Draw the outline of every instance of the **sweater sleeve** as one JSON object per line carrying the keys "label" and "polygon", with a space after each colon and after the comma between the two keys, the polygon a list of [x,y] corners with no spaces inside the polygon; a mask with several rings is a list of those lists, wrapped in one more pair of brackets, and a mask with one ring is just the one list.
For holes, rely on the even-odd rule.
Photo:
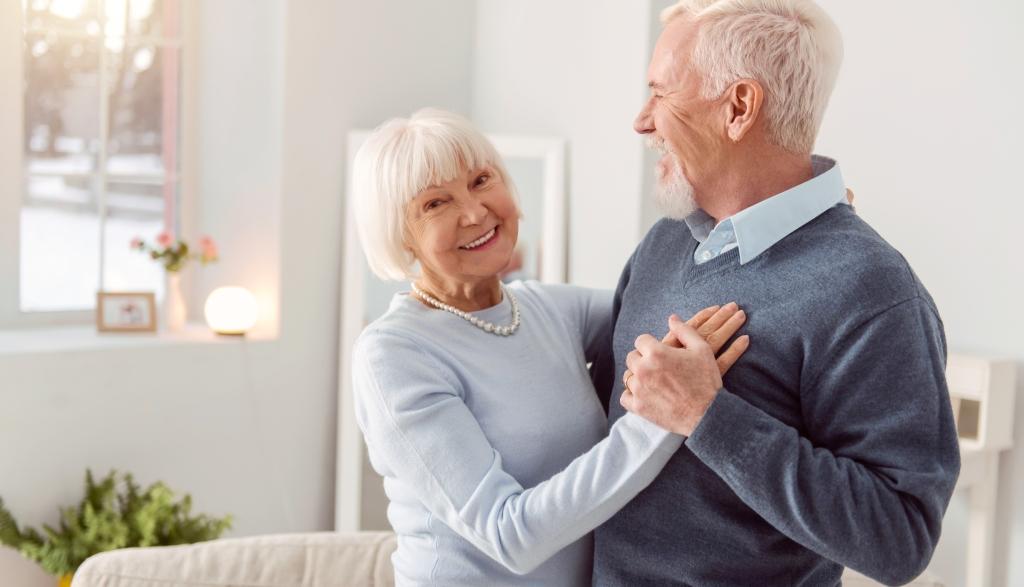
{"label": "sweater sleeve", "polygon": [[749,507],[790,538],[825,557],[889,585],[909,582],[926,568],[939,537],[941,521],[959,475],[959,448],[944,374],[946,351],[942,326],[932,306],[918,296],[871,317],[834,343],[827,364],[818,365],[818,374],[800,390],[807,430],[802,434],[725,389],[720,392],[685,445],[721,477]]}
{"label": "sweater sleeve", "polygon": [[598,355],[603,352],[603,348],[611,343],[613,322],[612,317],[613,291],[608,290],[594,289],[562,284],[543,284],[543,288],[553,301],[555,307],[561,315],[565,316],[574,332],[578,333],[587,362],[593,362]]}
{"label": "sweater sleeve", "polygon": [[608,436],[553,477],[527,490],[502,468],[502,457],[490,444],[474,415],[465,404],[456,374],[406,336],[381,332],[364,333],[356,347],[353,373],[357,416],[377,472],[416,490],[425,507],[451,529],[512,572],[525,574],[611,517],[651,481],[680,446],[683,438],[669,433],[639,417],[623,418]]}

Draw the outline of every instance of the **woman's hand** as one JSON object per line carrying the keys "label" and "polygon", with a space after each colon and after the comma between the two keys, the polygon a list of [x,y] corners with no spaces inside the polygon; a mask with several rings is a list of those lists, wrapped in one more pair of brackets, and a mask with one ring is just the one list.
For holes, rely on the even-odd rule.
{"label": "woman's hand", "polygon": [[[746,319],[746,314],[735,302],[722,306],[712,306],[700,311],[691,318],[686,323],[697,331],[707,342],[716,356],[720,374],[724,375],[735,363],[749,347],[749,336],[741,336],[725,351],[720,354],[721,349],[730,338],[742,327]],[[678,348],[683,347],[677,337],[670,331],[662,341],[665,344]]]}
{"label": "woman's hand", "polygon": [[735,303],[704,309],[684,324],[675,314],[669,318],[670,333],[661,341],[647,334],[638,337],[634,350],[627,355],[620,404],[628,411],[633,412],[670,431],[686,436],[691,434],[723,386],[722,375],[728,371],[749,346],[749,337],[745,335],[740,337],[722,353],[717,353],[745,322],[746,315]]}
{"label": "woman's hand", "polygon": [[[725,375],[749,346],[749,336],[741,336],[724,352],[720,353],[723,346],[739,329],[745,322],[747,314],[734,302],[721,306],[714,306],[702,309],[685,323],[695,329],[707,342],[716,356],[720,374]],[[682,348],[682,344],[671,330],[662,340],[662,343],[676,348]],[[627,356],[627,364],[629,364],[631,356],[634,360],[639,353],[636,349]],[[633,374],[627,369],[623,376],[624,383]]]}

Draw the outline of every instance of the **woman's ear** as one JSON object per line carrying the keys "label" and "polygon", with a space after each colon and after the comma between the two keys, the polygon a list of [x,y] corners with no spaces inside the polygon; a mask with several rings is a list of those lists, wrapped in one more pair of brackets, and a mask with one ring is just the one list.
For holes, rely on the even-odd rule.
{"label": "woman's ear", "polygon": [[416,250],[413,245],[411,236],[414,230],[413,223],[407,210],[407,213],[403,221],[403,226],[402,245],[403,249],[413,256],[415,257],[416,253]]}
{"label": "woman's ear", "polygon": [[728,99],[726,128],[729,139],[736,143],[742,140],[755,125],[760,115],[764,97],[764,90],[759,82],[749,79],[743,79],[735,83],[726,93]]}

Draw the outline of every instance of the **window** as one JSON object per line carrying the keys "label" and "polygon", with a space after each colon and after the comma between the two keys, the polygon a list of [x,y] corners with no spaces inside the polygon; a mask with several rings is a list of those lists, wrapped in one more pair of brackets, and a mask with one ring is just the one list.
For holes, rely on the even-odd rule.
{"label": "window", "polygon": [[174,232],[178,224],[180,75],[181,44],[178,0],[22,0],[24,101],[23,120],[23,189],[19,220],[18,305],[22,312],[93,310],[97,290],[163,292],[163,273],[159,266],[128,246],[135,235],[151,240],[164,229]]}

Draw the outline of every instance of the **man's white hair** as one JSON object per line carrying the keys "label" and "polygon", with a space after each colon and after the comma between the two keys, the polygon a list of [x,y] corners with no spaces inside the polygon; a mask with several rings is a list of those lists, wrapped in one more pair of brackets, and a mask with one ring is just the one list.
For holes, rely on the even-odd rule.
{"label": "man's white hair", "polygon": [[752,79],[761,83],[766,92],[764,109],[770,141],[794,153],[811,153],[842,62],[843,46],[840,32],[827,13],[811,0],[682,0],[662,12],[661,19],[664,25],[681,16],[695,17],[700,31],[691,60],[703,79],[702,96],[708,100],[719,98],[730,85],[741,79]]}
{"label": "man's white hair", "polygon": [[416,260],[406,246],[407,234],[406,212],[409,202],[424,189],[451,181],[467,170],[491,166],[500,176],[512,196],[516,197],[515,188],[496,149],[467,119],[456,114],[426,107],[408,117],[388,120],[376,129],[360,148],[354,159],[353,167],[354,211],[358,234],[370,269],[381,279],[401,280],[415,277],[413,270]]}

